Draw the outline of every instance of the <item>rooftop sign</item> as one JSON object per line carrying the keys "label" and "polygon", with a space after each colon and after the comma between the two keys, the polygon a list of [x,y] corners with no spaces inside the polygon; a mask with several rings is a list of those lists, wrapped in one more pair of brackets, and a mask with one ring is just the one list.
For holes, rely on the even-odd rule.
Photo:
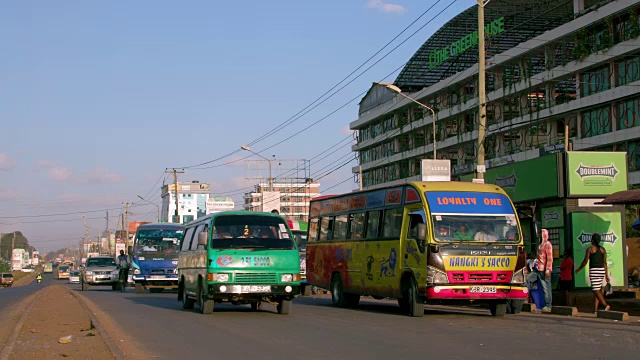
{"label": "rooftop sign", "polygon": [[[476,30],[445,47],[440,49],[434,49],[429,55],[429,66],[430,70],[434,70],[442,63],[461,54],[470,48],[478,45],[478,31]],[[504,32],[504,17],[500,17],[489,24],[485,25],[485,38],[491,37]]]}

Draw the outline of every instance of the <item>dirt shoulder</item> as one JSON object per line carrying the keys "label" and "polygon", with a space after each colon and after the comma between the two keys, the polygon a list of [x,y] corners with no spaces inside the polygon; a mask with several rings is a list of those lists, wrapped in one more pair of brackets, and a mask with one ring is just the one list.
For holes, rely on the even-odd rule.
{"label": "dirt shoulder", "polygon": [[[98,330],[94,327],[91,318],[77,298],[65,287],[60,285],[52,285],[45,288],[37,293],[35,301],[24,317],[19,321],[23,321],[16,341],[11,350],[9,359],[36,359],[59,358],[103,360],[101,359],[114,359],[114,355],[109,348]],[[70,340],[67,342],[61,338],[70,336]]]}

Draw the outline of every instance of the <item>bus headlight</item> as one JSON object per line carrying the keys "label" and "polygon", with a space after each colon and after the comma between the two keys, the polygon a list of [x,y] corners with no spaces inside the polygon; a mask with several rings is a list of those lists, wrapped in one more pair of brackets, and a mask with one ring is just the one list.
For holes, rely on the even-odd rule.
{"label": "bus headlight", "polygon": [[511,281],[512,284],[524,284],[525,280],[524,268],[522,269],[517,271],[513,273],[513,275]]}
{"label": "bus headlight", "polygon": [[432,267],[428,267],[427,270],[427,283],[430,284],[446,284],[450,281],[448,281],[448,277],[446,273],[438,269]]}
{"label": "bus headlight", "polygon": [[178,274],[178,268],[176,268],[173,270],[173,274]]}
{"label": "bus headlight", "polygon": [[299,281],[300,279],[300,274],[281,274],[281,282],[288,282]]}
{"label": "bus headlight", "polygon": [[214,273],[213,276],[213,281],[220,282],[228,282],[229,280],[229,274],[227,273]]}
{"label": "bus headlight", "polygon": [[136,275],[141,273],[140,269],[138,269],[136,268],[133,273],[134,274]]}

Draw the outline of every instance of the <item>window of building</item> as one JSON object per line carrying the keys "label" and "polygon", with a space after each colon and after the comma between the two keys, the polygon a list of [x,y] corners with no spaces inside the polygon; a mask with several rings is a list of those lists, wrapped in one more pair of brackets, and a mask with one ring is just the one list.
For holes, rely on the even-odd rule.
{"label": "window of building", "polygon": [[638,112],[640,108],[639,99],[635,98],[636,99],[631,99],[621,102],[617,103],[616,108],[617,128],[618,130],[630,128],[638,126]]}
{"label": "window of building", "polygon": [[618,86],[624,85],[640,80],[640,56],[636,56],[634,57],[625,59],[617,64],[617,82]]}
{"label": "window of building", "polygon": [[609,133],[612,131],[612,127],[609,106],[588,110],[582,113],[581,130],[582,137],[585,138],[600,135],[605,133]]}
{"label": "window of building", "polygon": [[580,77],[581,79],[580,90],[581,88],[581,96],[587,96],[607,90],[611,89],[610,74],[609,66],[608,64],[587,72],[582,73]]}

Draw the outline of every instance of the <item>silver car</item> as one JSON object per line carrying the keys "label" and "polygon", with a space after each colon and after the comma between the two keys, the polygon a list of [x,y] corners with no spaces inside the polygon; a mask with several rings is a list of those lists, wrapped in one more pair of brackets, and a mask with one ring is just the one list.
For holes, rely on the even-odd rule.
{"label": "silver car", "polygon": [[69,274],[68,281],[69,284],[79,284],[80,282],[81,275],[79,270],[71,270]]}
{"label": "silver car", "polygon": [[88,290],[89,286],[111,286],[113,290],[119,290],[119,270],[114,257],[102,256],[97,257],[91,257],[86,259],[86,263],[82,273],[82,277],[81,281],[83,291]]}

